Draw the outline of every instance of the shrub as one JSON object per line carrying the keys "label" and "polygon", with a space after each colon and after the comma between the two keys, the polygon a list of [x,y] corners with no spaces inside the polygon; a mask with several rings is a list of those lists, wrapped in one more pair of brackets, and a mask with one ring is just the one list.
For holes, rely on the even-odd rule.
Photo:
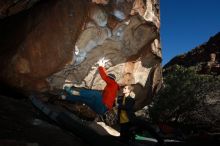
{"label": "shrub", "polygon": [[196,74],[196,70],[193,68],[185,68],[181,66],[175,65],[167,69],[164,78],[164,86],[154,98],[152,103],[149,108],[150,118],[155,122],[180,122],[185,123],[191,121],[195,121],[195,117],[190,116],[197,111],[198,111],[200,107],[204,105],[204,101],[208,94],[215,91],[219,86],[220,81],[219,77],[215,77],[207,75],[200,75]]}

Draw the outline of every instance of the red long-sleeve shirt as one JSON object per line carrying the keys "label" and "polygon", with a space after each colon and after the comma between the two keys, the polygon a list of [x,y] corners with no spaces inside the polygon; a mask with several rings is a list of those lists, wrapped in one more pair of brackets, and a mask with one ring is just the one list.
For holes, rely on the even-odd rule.
{"label": "red long-sleeve shirt", "polygon": [[106,83],[107,84],[104,89],[102,95],[103,99],[102,97],[103,104],[104,103],[108,109],[112,109],[115,99],[117,95],[118,89],[119,91],[119,86],[116,81],[107,76],[105,69],[105,68],[100,66],[98,69],[99,71],[99,73],[101,77]]}

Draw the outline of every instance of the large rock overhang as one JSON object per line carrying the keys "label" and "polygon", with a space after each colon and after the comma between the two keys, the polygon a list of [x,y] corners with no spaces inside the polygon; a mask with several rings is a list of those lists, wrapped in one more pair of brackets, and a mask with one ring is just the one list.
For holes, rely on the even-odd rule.
{"label": "large rock overhang", "polygon": [[45,91],[57,89],[61,89],[64,83],[68,81],[76,83],[83,87],[93,89],[102,90],[105,84],[97,73],[97,61],[103,57],[108,60],[107,71],[116,74],[117,81],[121,86],[132,83],[135,87],[136,98],[137,102],[136,107],[140,108],[149,103],[159,88],[162,82],[161,66],[162,54],[161,56],[160,37],[159,33],[160,27],[159,1],[155,0],[107,0],[103,1],[89,0],[55,0],[51,1],[41,1],[31,8],[16,15],[5,18],[0,21],[0,40],[1,52],[0,59],[2,60],[0,64],[3,69],[0,73],[1,80],[6,83],[26,91],[32,90]]}

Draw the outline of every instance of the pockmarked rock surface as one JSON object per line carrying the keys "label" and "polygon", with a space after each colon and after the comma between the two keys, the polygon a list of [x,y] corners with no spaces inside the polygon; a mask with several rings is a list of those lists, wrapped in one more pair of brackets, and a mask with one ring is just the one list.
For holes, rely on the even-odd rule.
{"label": "pockmarked rock surface", "polygon": [[1,52],[0,60],[3,60],[0,64],[3,69],[0,73],[1,80],[5,83],[21,89],[28,90],[46,91],[50,90],[61,89],[65,82],[72,82],[78,86],[92,89],[102,90],[105,84],[101,79],[97,71],[97,61],[102,58],[109,60],[106,67],[108,72],[116,75],[118,83],[122,86],[126,84],[134,84],[137,102],[136,108],[140,108],[150,102],[153,96],[160,87],[162,82],[161,65],[162,57],[160,43],[160,25],[159,4],[158,0],[98,0],[54,0],[52,1],[40,1],[30,9],[9,17],[0,20],[0,40]]}

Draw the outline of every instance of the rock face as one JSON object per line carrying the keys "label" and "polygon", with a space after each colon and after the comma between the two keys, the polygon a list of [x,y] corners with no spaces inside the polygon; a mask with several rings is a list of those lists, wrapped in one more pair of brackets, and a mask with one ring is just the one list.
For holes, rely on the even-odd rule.
{"label": "rock face", "polygon": [[135,88],[137,103],[137,108],[140,108],[147,104],[160,87],[162,79],[161,70],[161,53],[159,33],[160,22],[159,13],[159,1],[155,0],[149,0],[145,1],[141,0],[84,0],[80,1],[74,0],[51,0],[39,2],[29,10],[10,17],[5,18],[0,21],[0,40],[1,52],[0,60],[2,60],[0,64],[3,69],[0,73],[2,82],[26,90],[31,90],[44,91],[58,89],[62,88],[63,84],[68,81],[78,84],[79,86],[88,88],[102,90],[105,84],[101,79],[97,71],[97,61],[104,57],[108,62],[106,67],[108,72],[115,74],[120,85],[130,84],[134,84]]}
{"label": "rock face", "polygon": [[[25,12],[14,16],[3,19],[0,24],[1,38],[0,44],[1,48],[1,65],[5,68],[1,72],[1,79],[11,85],[25,89],[48,90],[48,84],[45,79],[50,75],[59,70],[62,69],[63,65],[69,61],[72,57],[71,51],[78,36],[86,14],[86,4],[82,1],[45,1],[47,2],[42,2]],[[78,8],[82,8],[82,10]]]}

